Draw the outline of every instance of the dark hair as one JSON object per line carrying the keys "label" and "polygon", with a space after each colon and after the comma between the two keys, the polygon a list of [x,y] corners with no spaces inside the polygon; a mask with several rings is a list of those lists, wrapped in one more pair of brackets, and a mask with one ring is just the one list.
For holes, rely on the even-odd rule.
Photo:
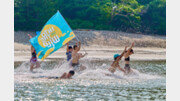
{"label": "dark hair", "polygon": [[78,46],[76,45],[74,45],[73,48],[74,49]]}
{"label": "dark hair", "polygon": [[72,70],[68,72],[72,75],[73,75],[76,73]]}
{"label": "dark hair", "polygon": [[115,61],[118,57],[115,57],[117,58],[114,58]]}
{"label": "dark hair", "polygon": [[120,55],[117,57],[113,59],[115,60],[120,56],[122,55]]}
{"label": "dark hair", "polygon": [[69,46],[68,49],[72,49],[72,46]]}
{"label": "dark hair", "polygon": [[131,49],[130,52],[134,53],[133,49]]}
{"label": "dark hair", "polygon": [[[133,49],[131,49],[130,52],[134,53]],[[125,53],[127,52],[126,50]]]}

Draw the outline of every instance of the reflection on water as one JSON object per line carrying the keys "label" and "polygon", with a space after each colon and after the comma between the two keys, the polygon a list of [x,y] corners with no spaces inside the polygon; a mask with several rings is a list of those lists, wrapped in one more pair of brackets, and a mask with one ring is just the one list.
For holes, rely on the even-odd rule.
{"label": "reflection on water", "polygon": [[[133,68],[137,75],[125,76],[121,72],[117,70],[114,76],[107,76],[104,74],[109,73],[107,69],[112,61],[106,60],[93,60],[87,60],[91,62],[87,62],[86,60],[80,62],[88,68],[88,69],[82,72],[76,73],[73,79],[67,80],[61,80],[41,78],[39,77],[44,76],[59,76],[63,73],[68,71],[68,63],[65,62],[65,60],[60,60],[60,62],[56,61],[45,62],[41,63],[41,68],[35,70],[35,73],[29,72],[29,62],[18,62],[20,63],[15,62],[14,83],[14,99],[18,101],[21,100],[73,100],[114,100],[165,100],[166,98],[166,77],[165,79],[166,73],[166,61],[135,61],[131,62],[131,67]],[[119,63],[122,67],[124,66],[123,62]]]}

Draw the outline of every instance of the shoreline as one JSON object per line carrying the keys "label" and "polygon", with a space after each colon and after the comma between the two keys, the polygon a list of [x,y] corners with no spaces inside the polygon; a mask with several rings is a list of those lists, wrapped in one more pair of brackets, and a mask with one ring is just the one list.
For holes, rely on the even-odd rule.
{"label": "shoreline", "polygon": [[[162,60],[166,60],[166,49],[162,48],[142,47],[135,47],[134,50],[135,54],[132,55],[131,58],[132,61],[153,61]],[[101,47],[90,46],[86,46],[84,47],[88,54],[89,55],[83,58],[86,59],[113,59],[113,55],[117,53],[121,54],[120,53],[125,49],[122,47],[105,47],[107,46]],[[31,57],[30,49],[30,45],[25,45],[17,43],[15,43],[14,54],[14,60],[15,62],[20,61],[29,61]],[[57,59],[66,59],[66,57],[65,52],[66,48],[65,46],[61,48],[60,49],[49,56],[43,61],[51,61]],[[82,49],[80,52],[81,53],[85,53]],[[20,47],[21,45],[23,49],[18,48]]]}
{"label": "shoreline", "polygon": [[[113,59],[113,55],[117,53],[121,53],[124,49],[125,45],[130,46],[131,42],[135,42],[134,50],[135,54],[131,56],[131,60],[134,61],[146,61],[144,60],[151,61],[166,60],[166,36],[151,35],[137,34],[123,32],[115,31],[80,31],[74,30],[75,35],[79,37],[79,38],[82,42],[82,45],[89,55],[84,58],[85,59]],[[32,36],[36,36],[35,32],[31,32],[15,31],[14,34],[14,61],[29,61],[31,57],[29,40],[27,34],[31,34]],[[52,54],[45,59],[45,61],[51,61],[55,59],[66,59],[65,50],[66,52],[66,45],[65,45],[57,51]],[[70,41],[70,45],[74,45],[77,41],[74,39]],[[82,47],[80,53],[84,53],[83,49]]]}
{"label": "shoreline", "polygon": [[[126,45],[130,46],[132,42],[135,42],[135,47],[151,47],[166,48],[166,36],[148,35],[138,34],[134,33],[130,33],[114,31],[80,31],[74,30],[75,35],[76,35],[84,46],[108,46],[125,47]],[[33,37],[36,36],[35,32],[31,32],[15,31],[14,34],[14,42],[17,43],[22,43],[25,45],[30,45],[29,41],[29,37],[26,35],[29,34],[33,36]],[[75,37],[74,39],[70,41],[70,45],[72,45],[76,43],[77,41]]]}

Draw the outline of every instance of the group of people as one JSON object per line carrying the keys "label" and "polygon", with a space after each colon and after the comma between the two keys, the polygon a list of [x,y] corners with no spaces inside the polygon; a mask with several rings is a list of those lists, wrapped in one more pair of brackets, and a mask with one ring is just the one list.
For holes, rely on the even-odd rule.
{"label": "group of people", "polygon": [[[127,49],[127,45],[121,55],[117,54],[114,55],[114,59],[113,63],[112,63],[110,68],[108,70],[112,73],[114,73],[116,71],[116,67],[117,68],[125,74],[128,74],[133,72],[131,68],[130,67],[129,60],[130,62],[130,55],[134,54],[134,52],[132,48],[133,48],[134,44],[134,41],[128,50]],[[122,58],[123,56],[125,59],[125,67],[123,68],[120,67],[119,63]]]}
{"label": "group of people", "polygon": [[[67,61],[69,61],[71,70],[67,73],[64,73],[62,76],[58,77],[55,78],[59,79],[67,79],[72,77],[75,73],[75,72],[82,71],[86,69],[86,67],[80,64],[79,61],[82,58],[88,54],[86,52],[85,54],[79,53],[79,52],[81,48],[81,42],[79,42],[74,45],[73,46],[73,47],[68,44],[70,43],[67,43],[66,53],[67,57]],[[129,74],[129,73],[133,72],[131,68],[130,67],[129,60],[130,62],[130,55],[134,54],[133,49],[132,49],[134,45],[134,41],[128,50],[127,47],[127,45],[124,50],[121,54],[120,56],[120,54],[116,54],[114,55],[114,59],[113,63],[112,63],[110,68],[107,69],[111,72],[109,73],[113,73],[115,72],[117,68],[125,74]],[[33,71],[33,69],[40,67],[40,63],[37,61],[36,52],[33,46],[31,44],[31,52],[32,56],[30,60],[30,71]],[[123,56],[125,59],[125,66],[124,68],[120,67],[119,63],[122,58]],[[29,38],[32,38],[32,36],[28,34]]]}

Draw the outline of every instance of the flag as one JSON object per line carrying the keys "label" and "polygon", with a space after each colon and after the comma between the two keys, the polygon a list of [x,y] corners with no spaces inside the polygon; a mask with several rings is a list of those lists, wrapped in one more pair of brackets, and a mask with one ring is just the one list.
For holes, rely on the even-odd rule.
{"label": "flag", "polygon": [[36,31],[37,36],[39,33],[40,35],[40,31]]}
{"label": "flag", "polygon": [[63,17],[58,10],[57,13],[50,18],[39,33],[34,37],[29,40],[31,44],[35,49],[37,54],[37,57],[42,60],[43,60],[48,56],[59,49],[60,48],[75,37],[75,35]]}

